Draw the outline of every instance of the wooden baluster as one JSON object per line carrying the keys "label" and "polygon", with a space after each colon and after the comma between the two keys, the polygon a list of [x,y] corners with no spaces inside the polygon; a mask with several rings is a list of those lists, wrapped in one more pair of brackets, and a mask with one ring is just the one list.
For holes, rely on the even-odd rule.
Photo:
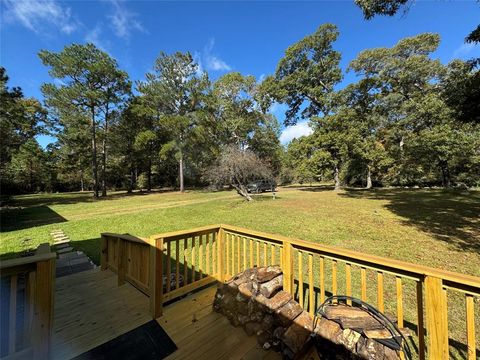
{"label": "wooden baluster", "polygon": [[[352,296],[352,292],[351,273],[351,264],[347,263],[345,264],[346,280],[346,295],[348,296]],[[347,305],[351,306],[352,304],[351,300],[347,300]]]}
{"label": "wooden baluster", "polygon": [[210,245],[211,247],[210,235],[206,233],[205,238],[206,254],[206,258],[205,273],[207,276],[211,274],[210,269]]}
{"label": "wooden baluster", "polygon": [[218,279],[220,282],[224,282],[225,278],[225,262],[223,261],[227,261],[227,268],[228,266],[228,252],[227,250],[227,254],[224,258],[225,244],[225,233],[223,228],[218,229],[218,234],[216,238],[217,248],[218,269],[217,274]]}
{"label": "wooden baluster", "polygon": [[384,312],[384,276],[382,272],[377,272],[377,307],[380,312]]}
{"label": "wooden baluster", "polygon": [[285,291],[289,293],[293,296],[294,292],[293,286],[294,282],[294,273],[293,254],[293,249],[292,245],[288,242],[284,241],[283,244],[284,252],[284,256],[283,265],[284,263],[283,271],[283,275],[284,287]]}
{"label": "wooden baluster", "polygon": [[229,233],[225,234],[226,238],[226,272],[228,275],[229,277],[233,272],[232,270],[231,272],[230,251],[230,244]]}
{"label": "wooden baluster", "polygon": [[198,261],[199,279],[200,281],[203,277],[203,268],[204,264],[203,259],[203,235],[200,235],[199,238],[199,245],[198,252],[199,256]]}
{"label": "wooden baluster", "polygon": [[167,293],[170,292],[171,288],[171,241],[168,241],[167,244],[167,250],[166,269],[166,278],[167,276],[166,283],[166,291]]}
{"label": "wooden baluster", "polygon": [[337,295],[337,260],[332,260],[332,295]]}
{"label": "wooden baluster", "polygon": [[280,252],[280,266],[283,270],[284,265],[283,262],[284,258],[283,251],[283,247],[280,247],[279,254]]}
{"label": "wooden baluster", "polygon": [[417,334],[419,346],[419,352],[418,350],[420,360],[425,360],[425,341],[424,320],[424,316],[423,311],[424,313],[423,300],[423,284],[421,281],[417,281],[416,284],[417,306]]}
{"label": "wooden baluster", "polygon": [[404,326],[403,301],[403,294],[402,281],[401,277],[397,276],[396,279],[396,287],[397,307],[397,324],[399,328],[403,328]]}
{"label": "wooden baluster", "polygon": [[25,292],[25,305],[24,328],[24,338],[23,347],[30,347],[31,337],[31,332],[33,321],[34,309],[35,287],[35,273],[36,272],[32,271],[27,273],[26,285]]}
{"label": "wooden baluster", "polygon": [[191,268],[192,266],[191,272],[192,276],[191,277],[191,281],[192,283],[196,281],[196,238],[195,236],[192,236],[191,258]]}
{"label": "wooden baluster", "polygon": [[361,300],[366,302],[367,300],[367,293],[366,274],[366,269],[362,267],[361,270]]}
{"label": "wooden baluster", "polygon": [[308,255],[308,259],[309,279],[309,312],[313,317],[315,309],[314,302],[314,290],[313,269],[313,254],[309,253]]}
{"label": "wooden baluster", "polygon": [[275,255],[275,246],[274,244],[270,244],[271,256],[271,265],[276,265],[275,262],[276,262]]}
{"label": "wooden baluster", "polygon": [[256,265],[259,266],[260,266],[260,243],[257,239],[256,244]]}
{"label": "wooden baluster", "polygon": [[298,250],[298,283],[299,281],[298,289],[299,299],[299,303],[302,308],[304,308],[303,286],[303,265],[302,252]]}
{"label": "wooden baluster", "polygon": [[445,358],[448,359],[449,352],[448,333],[448,302],[447,289],[442,287],[442,291],[444,306],[445,306],[444,317],[443,316],[444,322],[444,327],[446,330],[446,339],[447,339],[444,343],[444,350]]}
{"label": "wooden baluster", "polygon": [[465,294],[466,310],[466,317],[467,339],[467,360],[476,360],[476,346],[475,327],[474,304],[474,297],[469,294]]}
{"label": "wooden baluster", "polygon": [[239,237],[238,235],[235,235],[235,239],[237,246],[237,273],[240,273],[241,269],[241,246],[240,242]]}
{"label": "wooden baluster", "polygon": [[249,238],[248,240],[249,246],[249,251],[250,263],[250,267],[254,268],[254,262],[253,245],[253,239]]}
{"label": "wooden baluster", "polygon": [[180,246],[179,239],[177,239],[175,244],[176,246],[175,254],[176,256],[176,285],[175,289],[177,289],[179,288],[180,280],[180,252],[179,250]]}
{"label": "wooden baluster", "polygon": [[267,266],[267,243],[265,242],[263,242],[263,258],[264,266]]}
{"label": "wooden baluster", "polygon": [[117,261],[117,274],[118,286],[125,284],[126,273],[127,263],[127,248],[126,241],[121,240],[123,239],[118,238],[117,241],[118,246]]}
{"label": "wooden baluster", "polygon": [[236,271],[235,262],[235,245],[234,238],[232,234],[230,234],[230,238],[232,251],[232,261],[231,265],[232,269],[231,268],[232,272],[231,275],[234,275]]}
{"label": "wooden baluster", "polygon": [[17,326],[16,322],[17,318],[17,291],[18,275],[16,274],[10,277],[10,297],[9,320],[9,329],[8,336],[9,340],[8,345],[8,353],[11,354],[15,353],[16,349],[16,330]]}
{"label": "wooden baluster", "polygon": [[217,254],[216,247],[218,246],[218,242],[214,233],[212,233],[212,256],[212,274],[213,274],[217,275],[217,279],[218,279],[217,265]]}
{"label": "wooden baluster", "polygon": [[319,263],[320,271],[320,303],[321,301],[322,305],[325,300],[325,282],[324,263],[324,258],[322,255],[320,258],[320,265]]}
{"label": "wooden baluster", "polygon": [[243,270],[246,270],[247,268],[247,244],[246,237],[243,237]]}
{"label": "wooden baluster", "polygon": [[184,254],[183,258],[184,262],[184,275],[183,273],[184,279],[184,285],[186,285],[189,283],[188,280],[188,237],[184,239]]}

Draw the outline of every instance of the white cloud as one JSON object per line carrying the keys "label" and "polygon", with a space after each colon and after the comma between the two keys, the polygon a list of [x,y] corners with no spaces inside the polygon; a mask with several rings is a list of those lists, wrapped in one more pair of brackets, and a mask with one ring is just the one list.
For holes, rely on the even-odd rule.
{"label": "white cloud", "polygon": [[91,31],[87,32],[87,33],[85,37],[85,41],[89,43],[93,43],[95,45],[100,49],[108,53],[107,49],[108,43],[106,43],[101,39],[102,31],[103,33],[102,26],[99,22]]}
{"label": "white cloud", "polygon": [[200,62],[198,60],[199,68],[204,66],[206,70],[215,71],[229,71],[233,68],[219,57],[213,53],[213,48],[216,41],[212,38],[204,48],[202,54],[195,54],[200,57]]}
{"label": "white cloud", "polygon": [[280,142],[285,145],[292,141],[295,138],[299,138],[303,136],[310,135],[313,131],[309,125],[308,126],[308,121],[301,121],[303,122],[299,122],[295,125],[284,128],[280,136]]}
{"label": "white cloud", "polygon": [[457,48],[454,52],[452,57],[455,58],[463,58],[470,54],[476,50],[480,49],[480,46],[477,45],[472,43],[463,43],[462,45]]}
{"label": "white cloud", "polygon": [[111,21],[111,26],[116,36],[124,39],[128,39],[133,31],[147,32],[141,23],[137,18],[137,14],[130,11],[124,6],[124,2],[120,0],[112,0],[110,1],[113,6],[113,14],[108,16]]}
{"label": "white cloud", "polygon": [[46,26],[52,26],[64,33],[69,34],[75,31],[79,27],[79,22],[73,18],[70,8],[61,6],[57,1],[53,0],[3,0],[6,7],[5,18],[7,22],[18,22],[30,30],[36,33],[42,33]]}

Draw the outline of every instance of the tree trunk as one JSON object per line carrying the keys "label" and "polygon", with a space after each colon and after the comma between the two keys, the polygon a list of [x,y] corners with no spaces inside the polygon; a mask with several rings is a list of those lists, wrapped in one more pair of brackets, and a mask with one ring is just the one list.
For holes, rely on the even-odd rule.
{"label": "tree trunk", "polygon": [[81,171],[81,176],[80,180],[81,184],[81,192],[84,192],[84,174],[82,169]]}
{"label": "tree trunk", "polygon": [[334,178],[335,186],[334,190],[336,191],[340,190],[341,186],[340,182],[339,167],[337,163],[336,162],[334,169]]}
{"label": "tree trunk", "polygon": [[372,188],[372,187],[371,170],[369,164],[367,167],[367,174],[366,189],[368,189]]}
{"label": "tree trunk", "polygon": [[92,164],[93,186],[93,190],[94,194],[93,194],[95,198],[98,198],[99,194],[98,189],[98,169],[97,162],[96,139],[96,128],[95,113],[95,109],[93,105],[91,108],[91,115],[92,137]]}
{"label": "tree trunk", "polygon": [[248,201],[252,201],[253,199],[248,192],[245,186],[241,184],[239,185],[232,184],[234,185],[232,186],[236,189],[237,193],[243,197]]}
{"label": "tree trunk", "polygon": [[449,169],[448,165],[449,164],[445,161],[441,163],[442,179],[442,186],[445,188],[449,188],[451,185],[451,181]]}
{"label": "tree trunk", "polygon": [[108,105],[107,105],[105,113],[105,130],[102,142],[102,197],[107,196],[106,181],[106,172],[107,152],[107,142],[108,126],[108,122],[109,110]]}
{"label": "tree trunk", "polygon": [[183,154],[180,150],[179,168],[179,178],[180,192],[184,192],[184,181],[183,164]]}
{"label": "tree trunk", "polygon": [[134,172],[133,167],[130,167],[130,171],[129,182],[128,186],[127,193],[130,193],[129,194],[133,192],[134,176]]}
{"label": "tree trunk", "polygon": [[151,192],[152,188],[152,179],[151,181],[152,175],[152,170],[151,172],[152,166],[152,161],[150,156],[148,162],[147,180],[147,191],[150,192]]}

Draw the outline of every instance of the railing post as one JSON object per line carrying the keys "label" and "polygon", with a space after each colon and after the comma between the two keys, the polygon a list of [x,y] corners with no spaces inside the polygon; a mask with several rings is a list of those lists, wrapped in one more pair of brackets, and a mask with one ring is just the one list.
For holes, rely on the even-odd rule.
{"label": "railing post", "polygon": [[150,285],[150,309],[152,316],[154,319],[162,316],[163,312],[163,238],[159,238],[155,239],[152,239],[150,243],[150,279],[149,277]]}
{"label": "railing post", "polygon": [[118,253],[118,266],[117,264],[118,286],[122,286],[125,282],[126,268],[126,241],[122,240],[121,238],[117,238],[118,250],[117,255]]}
{"label": "railing post", "polygon": [[217,265],[218,269],[217,270],[217,277],[218,281],[223,282],[225,281],[224,264],[224,228],[220,227],[217,234]]}
{"label": "railing post", "polygon": [[51,351],[51,338],[53,326],[54,294],[55,272],[55,258],[49,260],[37,262],[36,268],[35,285],[34,312],[34,319],[32,333],[32,337],[33,355],[34,359],[48,359]]}
{"label": "railing post", "polygon": [[101,237],[101,270],[106,270],[108,267],[108,240],[103,234]]}
{"label": "railing post", "polygon": [[293,255],[292,257],[293,248],[290,242],[286,241],[283,241],[283,257],[284,255],[283,264],[283,274],[284,290],[292,294],[293,294],[294,275],[293,262]]}
{"label": "railing post", "polygon": [[430,360],[443,359],[449,359],[448,342],[447,309],[447,305],[445,296],[443,292],[443,284],[442,279],[431,276],[426,276],[425,281],[425,297],[426,319],[426,326],[428,341],[427,353]]}

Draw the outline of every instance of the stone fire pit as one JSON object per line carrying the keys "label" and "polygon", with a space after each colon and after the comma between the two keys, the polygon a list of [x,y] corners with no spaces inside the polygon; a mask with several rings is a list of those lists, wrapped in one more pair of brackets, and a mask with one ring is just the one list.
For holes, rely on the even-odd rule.
{"label": "stone fire pit", "polygon": [[289,293],[283,291],[283,276],[279,265],[246,269],[218,287],[213,304],[215,310],[225,315],[234,326],[242,326],[248,335],[256,335],[259,344],[265,349],[273,349],[282,353],[283,357],[287,359],[299,358],[308,352],[314,352],[321,359],[400,359],[399,352],[391,347],[391,334],[387,329],[368,313],[359,308],[343,305],[326,306],[325,316],[318,319],[314,329],[313,317],[296,302]]}

